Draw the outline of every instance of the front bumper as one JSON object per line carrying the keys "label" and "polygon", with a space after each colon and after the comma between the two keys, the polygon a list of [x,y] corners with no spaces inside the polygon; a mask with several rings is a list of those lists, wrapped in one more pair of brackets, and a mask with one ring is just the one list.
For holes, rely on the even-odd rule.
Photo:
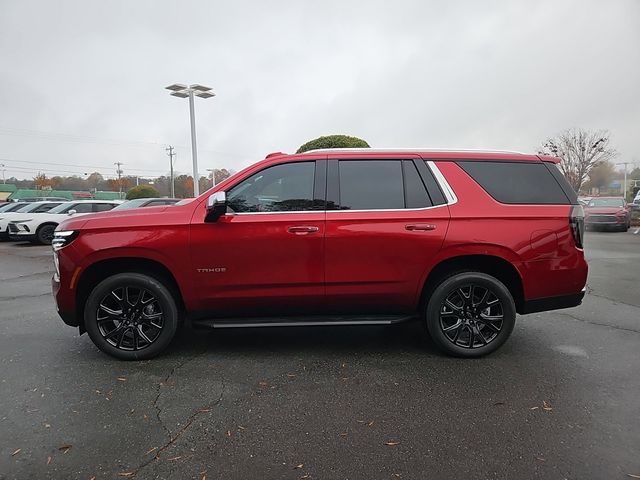
{"label": "front bumper", "polygon": [[580,293],[575,294],[544,298],[525,301],[520,312],[522,314],[527,314],[546,311],[568,308],[575,307],[580,305],[586,293],[586,286]]}
{"label": "front bumper", "polygon": [[59,277],[57,273],[52,277],[51,283],[52,285],[52,291],[53,295],[56,305],[56,309],[59,316],[60,316],[64,323],[70,326],[77,327],[79,326],[79,324],[75,310],[65,308],[64,298],[61,297],[61,285]]}
{"label": "front bumper", "polygon": [[37,238],[35,234],[18,234],[10,232],[8,236],[9,239],[13,241],[27,241],[32,242],[36,240]]}
{"label": "front bumper", "polygon": [[620,226],[625,225],[627,221],[627,217],[618,217],[614,215],[590,215],[584,219],[585,226]]}

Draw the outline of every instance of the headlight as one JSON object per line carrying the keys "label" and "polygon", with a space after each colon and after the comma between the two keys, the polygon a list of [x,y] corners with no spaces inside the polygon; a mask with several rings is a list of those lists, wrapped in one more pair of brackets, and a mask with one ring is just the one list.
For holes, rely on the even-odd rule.
{"label": "headlight", "polygon": [[73,230],[69,230],[65,231],[55,231],[52,241],[52,246],[54,251],[57,251],[68,245],[79,235],[79,231]]}

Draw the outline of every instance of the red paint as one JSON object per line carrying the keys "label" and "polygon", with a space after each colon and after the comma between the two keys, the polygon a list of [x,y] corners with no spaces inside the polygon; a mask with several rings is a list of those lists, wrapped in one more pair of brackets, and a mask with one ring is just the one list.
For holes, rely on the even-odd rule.
{"label": "red paint", "polygon": [[[417,310],[424,283],[432,269],[445,260],[464,255],[485,255],[499,257],[514,266],[522,282],[525,301],[579,293],[586,283],[587,267],[582,249],[576,248],[568,222],[571,205],[505,205],[494,200],[452,160],[460,158],[518,161],[541,161],[534,155],[446,152],[352,152],[338,155],[340,159],[401,158],[433,159],[457,196],[457,202],[421,210],[377,211],[315,211],[295,213],[261,213],[223,216],[214,223],[205,222],[206,200],[213,191],[225,191],[257,171],[272,165],[303,160],[333,158],[325,153],[300,155],[274,155],[242,171],[187,204],[72,217],[61,224],[57,230],[80,230],[80,234],[71,244],[58,251],[60,276],[54,278],[54,293],[60,312],[71,318],[78,308],[76,301],[77,290],[72,285],[74,271],[79,268],[81,284],[83,272],[96,262],[121,258],[133,262],[143,257],[163,265],[175,278],[183,304],[188,312],[211,311],[219,313],[260,315],[266,312],[288,313],[292,312],[354,311],[372,313],[387,311],[412,312]],[[542,161],[557,162],[553,157]]]}

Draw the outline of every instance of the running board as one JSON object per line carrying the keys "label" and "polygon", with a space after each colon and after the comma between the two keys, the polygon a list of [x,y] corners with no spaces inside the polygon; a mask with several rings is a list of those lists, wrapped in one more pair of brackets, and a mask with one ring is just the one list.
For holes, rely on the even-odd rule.
{"label": "running board", "polygon": [[204,319],[191,321],[194,327],[205,327],[217,329],[224,328],[249,328],[272,327],[298,327],[321,326],[345,326],[368,325],[390,325],[407,321],[417,317],[414,315],[357,315],[353,316],[333,316],[311,317],[307,316],[293,317],[275,317],[271,318],[251,317]]}

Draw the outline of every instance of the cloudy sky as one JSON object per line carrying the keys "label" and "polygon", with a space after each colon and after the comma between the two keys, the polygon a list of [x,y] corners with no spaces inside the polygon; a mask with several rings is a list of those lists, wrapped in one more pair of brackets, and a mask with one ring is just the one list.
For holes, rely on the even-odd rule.
{"label": "cloudy sky", "polygon": [[7,177],[31,178],[39,169],[50,175],[97,171],[113,176],[115,161],[123,162],[125,173],[152,176],[169,172],[165,145],[176,146],[178,171],[190,171],[188,101],[169,96],[164,87],[172,83],[201,83],[213,87],[217,97],[206,100],[196,99],[200,169],[225,167],[239,169],[274,151],[291,152],[307,140],[324,134],[341,133],[364,137],[372,146],[512,149],[532,153],[545,138],[569,127],[609,130],[620,161],[640,161],[640,0],[471,1],[383,0],[199,1],[84,0],[62,1],[0,0],[0,163],[4,163]]}

